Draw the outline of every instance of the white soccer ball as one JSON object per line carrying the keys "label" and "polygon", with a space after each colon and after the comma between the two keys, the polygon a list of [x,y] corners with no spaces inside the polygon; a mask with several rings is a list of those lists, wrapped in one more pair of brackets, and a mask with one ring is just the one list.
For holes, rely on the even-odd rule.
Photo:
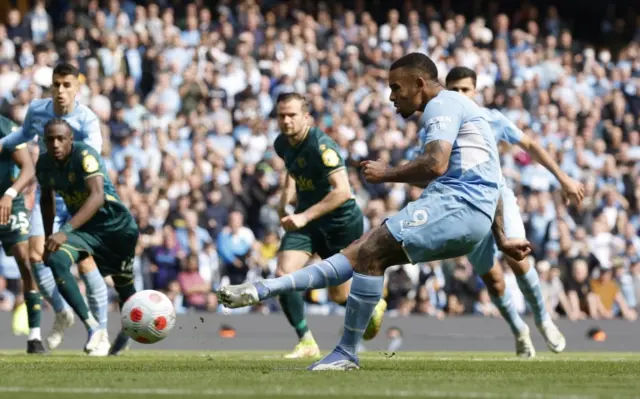
{"label": "white soccer ball", "polygon": [[167,296],[160,292],[153,290],[145,290],[136,293],[125,302],[121,310],[121,316],[124,333],[137,342],[145,344],[152,344],[160,341],[167,337],[174,327],[176,319],[174,306],[172,302]]}

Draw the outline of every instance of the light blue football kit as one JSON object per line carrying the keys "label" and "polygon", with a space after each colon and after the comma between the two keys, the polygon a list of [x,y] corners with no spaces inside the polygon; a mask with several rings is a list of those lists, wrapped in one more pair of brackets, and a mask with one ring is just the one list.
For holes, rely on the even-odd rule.
{"label": "light blue football kit", "polygon": [[[526,239],[525,229],[515,195],[512,190],[506,184],[504,177],[501,172],[499,183],[499,191],[503,204],[503,208],[504,228],[506,237],[514,239]],[[492,110],[485,108],[481,108],[481,112],[489,124],[492,132],[495,138],[496,143],[503,141],[509,144],[520,144],[522,139],[523,133],[508,119],[503,114],[496,110]],[[481,276],[489,272],[494,264],[494,260],[499,252],[493,234],[489,234],[483,241],[468,257],[470,263],[474,266],[474,270]]]}
{"label": "light blue football kit", "polygon": [[[30,104],[22,128],[8,135],[0,141],[2,148],[12,149],[18,145],[37,139],[39,146],[40,154],[47,152],[44,136],[45,125],[54,118],[60,118],[64,120],[71,126],[75,141],[81,141],[93,147],[100,154],[102,147],[102,137],[99,119],[92,110],[76,101],[73,111],[65,115],[60,116],[56,115],[52,98],[33,100]],[[94,315],[101,325],[106,327],[108,307],[108,293],[106,285],[98,270],[94,269],[90,272],[81,276],[87,287],[89,304]],[[33,266],[39,287],[44,296],[52,305],[57,313],[69,308],[57,290],[51,270],[42,263],[37,263]],[[31,215],[30,237],[45,235],[40,203],[40,186],[36,191],[36,199]],[[61,196],[56,195],[56,216],[53,227],[55,232],[71,219]]]}
{"label": "light blue football kit", "polygon": [[491,235],[491,228],[499,196],[500,169],[498,152],[493,133],[480,108],[469,99],[458,93],[443,90],[427,104],[419,123],[421,128],[420,149],[434,140],[442,140],[453,144],[447,171],[428,185],[419,199],[410,203],[397,214],[386,220],[386,226],[397,241],[401,243],[411,263],[420,263],[462,256],[476,250],[486,236]]}

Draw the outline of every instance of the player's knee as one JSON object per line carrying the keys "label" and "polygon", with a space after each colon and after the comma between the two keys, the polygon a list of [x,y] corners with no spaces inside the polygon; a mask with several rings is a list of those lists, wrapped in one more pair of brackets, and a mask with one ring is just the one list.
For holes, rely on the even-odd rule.
{"label": "player's knee", "polygon": [[488,291],[491,295],[496,296],[501,296],[504,294],[506,286],[505,282],[503,278],[496,278],[493,276],[489,276],[489,278],[483,278]]}
{"label": "player's knee", "polygon": [[516,276],[521,276],[525,274],[529,271],[530,265],[527,259],[524,259],[520,261],[518,261],[509,257],[505,257],[508,264]]}
{"label": "player's knee", "polygon": [[359,273],[363,274],[379,276],[383,275],[384,271],[386,267],[383,256],[380,253],[380,248],[376,247],[374,240],[367,240],[354,245],[353,251],[355,254],[355,262],[350,258],[352,265],[355,265],[354,270]]}
{"label": "player's knee", "polygon": [[28,257],[31,264],[34,264],[43,262],[43,252],[35,250],[34,251],[31,247],[29,250]]}
{"label": "player's knee", "polygon": [[69,256],[69,255],[64,252],[59,250],[53,253],[51,253],[46,257],[45,261],[47,265],[51,270],[55,277],[58,276],[66,271],[68,271],[73,264],[73,262]]}
{"label": "player's knee", "polygon": [[78,263],[78,269],[79,273],[84,274],[90,273],[91,272],[97,268],[97,266],[93,260],[89,258],[86,259]]}
{"label": "player's knee", "polygon": [[136,292],[133,276],[117,275],[113,275],[112,278],[114,284],[114,288],[118,294],[121,306],[129,297],[133,296]]}
{"label": "player's knee", "polygon": [[302,252],[290,251],[286,251],[279,253],[276,271],[276,276],[281,277],[292,273],[300,269],[305,266],[309,259],[310,255]]}
{"label": "player's knee", "polygon": [[292,273],[300,269],[302,267],[299,265],[294,265],[290,263],[279,263],[276,268],[276,272],[275,272],[277,277],[281,277]]}
{"label": "player's knee", "polygon": [[348,298],[349,292],[349,286],[343,285],[336,287],[331,287],[329,290],[329,299],[334,302],[340,305],[346,304]]}

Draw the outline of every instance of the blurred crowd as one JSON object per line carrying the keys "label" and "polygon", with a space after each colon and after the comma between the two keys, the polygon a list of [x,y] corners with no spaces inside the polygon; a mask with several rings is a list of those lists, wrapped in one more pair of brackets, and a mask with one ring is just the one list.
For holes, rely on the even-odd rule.
{"label": "blurred crowd", "polygon": [[[0,28],[0,113],[21,123],[31,100],[48,95],[52,66],[63,60],[74,63],[81,71],[82,88],[77,100],[91,107],[103,122],[104,157],[121,199],[130,207],[141,228],[136,264],[138,288],[161,289],[173,299],[179,312],[222,310],[213,291],[220,286],[274,276],[276,253],[282,233],[276,209],[284,167],[271,146],[278,133],[273,103],[280,92],[297,91],[308,95],[313,120],[341,146],[354,192],[366,216],[366,229],[378,224],[421,192],[402,184],[369,185],[363,181],[356,166],[363,159],[382,158],[394,165],[416,156],[417,123],[397,117],[388,99],[387,69],[395,59],[412,50],[426,53],[436,62],[442,81],[449,69],[460,64],[478,72],[479,104],[499,110],[548,150],[566,172],[586,185],[586,199],[580,207],[566,207],[558,196],[555,178],[517,147],[500,146],[504,174],[515,191],[534,252],[529,261],[539,271],[548,306],[554,317],[635,319],[640,297],[640,18],[618,18],[615,8],[602,17],[601,26],[593,26],[612,46],[594,46],[574,36],[555,6],[539,9],[525,2],[516,12],[501,13],[501,2],[493,0],[482,16],[466,16],[438,6],[408,1],[377,21],[365,8],[353,11],[336,2],[300,5],[301,1],[217,1],[215,8],[196,0],[171,8],[170,1],[80,0],[47,8],[44,0],[36,0],[26,9],[11,8]],[[391,314],[442,317],[470,314],[499,317],[482,283],[465,258],[388,269],[385,292]],[[13,298],[6,283],[19,275],[11,259],[3,257],[0,266],[0,309],[11,310]],[[308,311],[318,314],[340,313],[344,309],[328,301],[325,290],[307,292]],[[509,267],[504,272],[520,313],[529,312]],[[246,311],[277,312],[277,302],[270,302]]]}

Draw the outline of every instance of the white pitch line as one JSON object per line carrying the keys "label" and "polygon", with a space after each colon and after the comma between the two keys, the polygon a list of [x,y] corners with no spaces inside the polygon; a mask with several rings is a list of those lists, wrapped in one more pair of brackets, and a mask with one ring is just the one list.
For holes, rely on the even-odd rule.
{"label": "white pitch line", "polygon": [[183,397],[192,396],[279,396],[283,395],[300,397],[317,396],[354,395],[366,397],[418,397],[439,398],[443,397],[456,398],[491,399],[508,398],[531,399],[594,399],[598,396],[590,395],[572,395],[548,393],[544,394],[540,393],[527,392],[502,394],[493,392],[476,392],[438,391],[432,390],[427,387],[423,390],[390,389],[382,390],[370,390],[357,388],[347,389],[326,388],[320,389],[294,389],[284,386],[268,386],[263,389],[219,388],[202,390],[159,388],[115,388],[33,387],[11,386],[0,386],[0,393],[22,393],[80,395],[92,394],[115,395],[142,395],[179,396]]}

